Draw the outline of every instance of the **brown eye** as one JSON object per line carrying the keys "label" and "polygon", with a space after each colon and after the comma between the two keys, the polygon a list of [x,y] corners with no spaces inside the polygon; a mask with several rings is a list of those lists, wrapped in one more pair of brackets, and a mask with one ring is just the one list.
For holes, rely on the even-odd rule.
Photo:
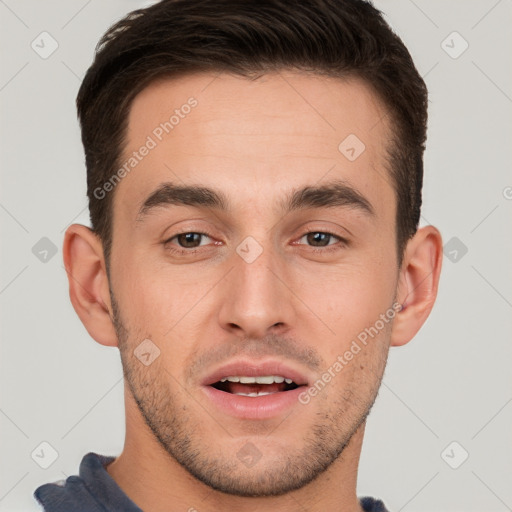
{"label": "brown eye", "polygon": [[175,245],[184,249],[194,249],[204,245],[206,245],[205,240],[210,239],[210,236],[204,233],[192,232],[185,232],[176,235],[166,241],[165,244]]}
{"label": "brown eye", "polygon": [[183,233],[175,237],[179,245],[184,248],[195,248],[200,246],[201,244],[202,237],[206,236],[204,234],[191,232],[189,233]]}
{"label": "brown eye", "polygon": [[200,254],[208,254],[210,250],[223,244],[214,238],[214,236],[203,232],[181,232],[183,233],[178,233],[163,242],[166,251],[176,256],[183,257],[195,257]]}
{"label": "brown eye", "polygon": [[331,241],[335,238],[334,243],[340,238],[330,233],[320,232],[309,232],[300,239],[306,238],[306,242],[310,245],[316,247],[324,247],[330,245],[332,245]]}

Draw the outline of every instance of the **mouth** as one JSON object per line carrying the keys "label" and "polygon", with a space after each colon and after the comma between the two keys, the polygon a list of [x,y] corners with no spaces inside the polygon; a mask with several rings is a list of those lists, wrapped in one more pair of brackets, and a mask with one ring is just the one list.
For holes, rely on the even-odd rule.
{"label": "mouth", "polygon": [[245,419],[267,419],[283,413],[286,409],[298,404],[298,395],[308,386],[308,378],[300,372],[280,362],[273,361],[259,362],[237,362],[221,367],[202,381],[202,388],[212,405],[223,413]]}
{"label": "mouth", "polygon": [[266,375],[262,376],[230,376],[222,378],[211,386],[218,390],[240,396],[255,397],[264,396],[293,390],[299,387],[292,379],[277,375]]}

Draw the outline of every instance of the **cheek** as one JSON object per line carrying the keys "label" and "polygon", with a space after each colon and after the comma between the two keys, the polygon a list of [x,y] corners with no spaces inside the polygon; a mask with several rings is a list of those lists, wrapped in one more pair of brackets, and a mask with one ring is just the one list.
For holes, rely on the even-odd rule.
{"label": "cheek", "polygon": [[140,341],[149,338],[159,349],[158,363],[169,373],[168,377],[181,380],[185,361],[191,353],[195,353],[199,341],[205,339],[205,331],[210,328],[215,317],[215,294],[207,293],[214,285],[216,281],[212,273],[200,279],[196,275],[187,274],[184,269],[179,272],[167,265],[163,266],[157,262],[151,265],[146,260],[144,264],[135,262],[122,266],[126,273],[122,291],[123,309],[123,318],[129,328],[131,346],[136,347]]}
{"label": "cheek", "polygon": [[[389,336],[389,329],[394,311],[384,324],[380,320],[382,314],[386,314],[393,306],[398,272],[391,271],[392,261],[385,271],[378,260],[373,259],[371,264],[362,262],[358,265],[336,269],[329,269],[324,272],[320,271],[301,277],[300,286],[305,301],[329,329],[323,347],[325,360],[334,362],[338,356],[350,349],[351,343],[356,339],[363,348],[361,340],[374,343],[381,339],[383,344]],[[377,321],[378,334],[372,329],[373,338],[369,337],[365,338],[365,330],[374,327]]]}
{"label": "cheek", "polygon": [[153,258],[148,255],[144,257],[127,259],[118,265],[123,269],[117,281],[115,291],[122,299],[124,307],[131,325],[136,325],[159,337],[163,337],[185,318],[194,310],[201,300],[210,284],[206,281],[188,273],[183,268],[177,270],[160,258]]}
{"label": "cheek", "polygon": [[374,321],[391,306],[395,294],[398,276],[398,272],[391,266],[381,270],[379,263],[374,260],[366,264],[362,263],[357,265],[335,268],[318,268],[313,272],[303,273],[297,283],[297,289],[301,290],[301,296],[319,315],[323,314],[335,323],[340,322],[360,323],[365,319]]}

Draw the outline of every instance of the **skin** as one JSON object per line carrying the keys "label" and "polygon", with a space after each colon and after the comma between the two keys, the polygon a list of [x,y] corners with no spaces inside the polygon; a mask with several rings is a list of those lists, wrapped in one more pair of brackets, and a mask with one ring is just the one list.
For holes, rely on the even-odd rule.
{"label": "skin", "polygon": [[[137,505],[148,511],[201,510],[360,511],[355,483],[366,418],[382,379],[389,347],[406,344],[425,322],[435,302],[442,257],[442,239],[436,227],[421,227],[406,246],[402,266],[398,266],[395,225],[396,201],[385,158],[390,131],[386,109],[367,85],[360,81],[333,79],[284,70],[252,81],[228,75],[197,74],[154,82],[135,98],[130,113],[124,158],[140,147],[157,126],[192,96],[199,102],[115,188],[112,255],[109,282],[100,240],[87,226],[71,225],[65,233],[64,254],[72,304],[91,336],[100,344],[119,347],[125,374],[126,437],[123,452],[106,470]],[[397,302],[406,306],[306,405],[296,403],[284,413],[266,420],[239,419],[219,411],[202,392],[200,382],[212,370],[236,356],[245,355],[256,360],[268,357],[285,361],[315,383],[361,333]],[[341,179],[367,199],[375,214],[345,205],[284,212],[279,205],[293,189],[326,184]],[[207,207],[168,205],[154,209],[137,221],[140,205],[162,182],[210,187],[222,192],[229,203],[229,212]],[[240,257],[235,249],[248,235],[256,239],[264,251],[250,264]],[[367,149],[351,162],[337,148],[349,134],[356,134]],[[146,338],[159,348],[160,356],[147,367],[132,352]],[[197,249],[180,247],[176,233],[206,233]],[[262,456],[249,468],[236,455],[251,442]],[[325,247],[306,233],[333,233]]]}

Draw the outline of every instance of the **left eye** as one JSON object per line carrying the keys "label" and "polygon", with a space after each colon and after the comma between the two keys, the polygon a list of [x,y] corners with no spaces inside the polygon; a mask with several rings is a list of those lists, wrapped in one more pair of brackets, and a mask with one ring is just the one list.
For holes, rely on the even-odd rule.
{"label": "left eye", "polygon": [[342,239],[337,236],[330,233],[322,232],[311,232],[302,236],[299,242],[304,240],[306,241],[301,243],[306,243],[311,245],[315,247],[324,247],[330,245]]}
{"label": "left eye", "polygon": [[210,237],[203,233],[192,232],[183,233],[179,234],[168,240],[168,242],[172,242],[172,241],[176,240],[178,245],[183,248],[195,248],[206,244],[200,243],[204,240],[201,240],[205,238],[209,239]]}

